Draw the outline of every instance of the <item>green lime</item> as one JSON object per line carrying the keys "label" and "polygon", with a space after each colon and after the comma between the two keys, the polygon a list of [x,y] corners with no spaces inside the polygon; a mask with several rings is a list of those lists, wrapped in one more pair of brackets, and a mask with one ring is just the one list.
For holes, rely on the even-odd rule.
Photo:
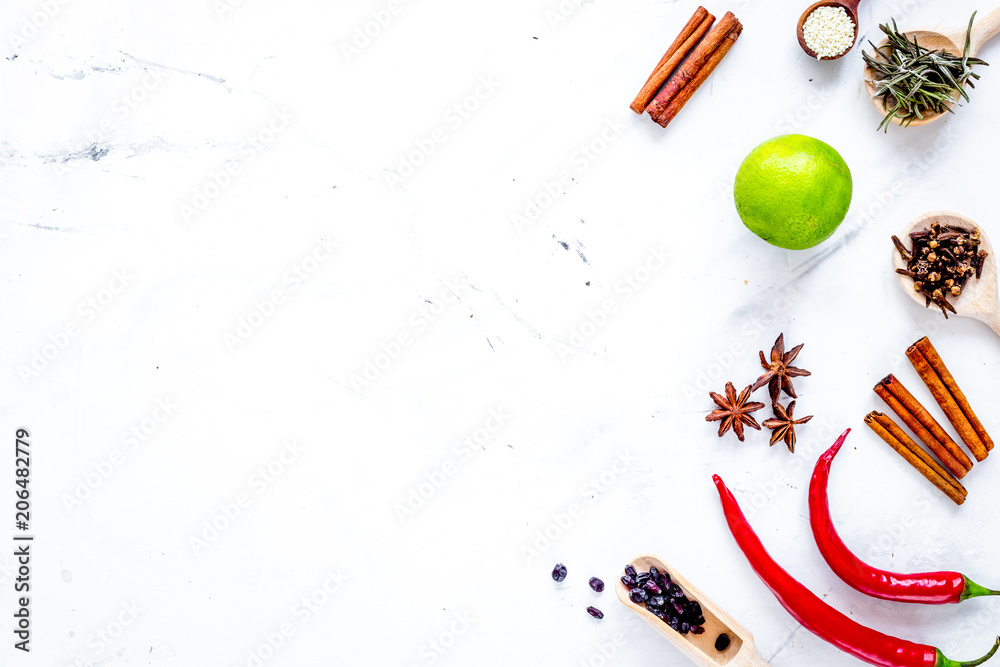
{"label": "green lime", "polygon": [[745,226],[770,244],[787,249],[803,249],[815,246],[830,237],[846,217],[852,197],[852,178],[848,166],[836,150],[820,140],[802,135],[791,134],[777,137],[764,142],[751,151],[741,165],[736,175],[734,194],[736,209]]}

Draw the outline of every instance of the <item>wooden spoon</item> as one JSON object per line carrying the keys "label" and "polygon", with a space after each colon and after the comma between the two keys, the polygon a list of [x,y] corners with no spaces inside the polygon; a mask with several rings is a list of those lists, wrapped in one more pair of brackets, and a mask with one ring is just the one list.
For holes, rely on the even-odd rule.
{"label": "wooden spoon", "polygon": [[[929,227],[932,222],[937,221],[944,225],[953,225],[969,228],[978,227],[980,231],[980,248],[988,253],[980,279],[970,278],[959,297],[949,299],[956,311],[956,315],[972,317],[985,323],[1000,335],[1000,314],[997,301],[997,277],[996,260],[991,244],[982,227],[967,217],[949,211],[936,211],[921,215],[899,232],[898,237],[909,250],[911,246],[909,235],[912,231]],[[902,288],[923,307],[926,302],[926,297],[913,289],[913,279],[896,273]],[[893,264],[896,269],[906,269],[906,263],[893,247]],[[931,307],[937,308],[932,302]]]}
{"label": "wooden spoon", "polygon": [[[967,25],[962,27],[935,29],[924,29],[909,31],[902,34],[909,40],[917,39],[918,44],[931,50],[940,50],[957,55],[963,55],[967,30]],[[974,23],[971,34],[970,56],[975,57],[986,43],[1000,32],[1000,7]],[[876,73],[866,65],[864,76],[866,89],[875,106],[884,118],[887,111],[881,99],[875,99],[876,85],[874,81]],[[941,117],[944,113],[926,115],[921,119],[915,119],[906,126],[920,126],[931,122]],[[898,125],[902,124],[903,120],[895,116],[890,120]],[[884,38],[877,46],[881,49],[888,41]],[[958,100],[960,94],[956,91],[954,98]]]}
{"label": "wooden spoon", "polygon": [[[652,625],[677,648],[695,663],[704,667],[718,667],[724,665],[731,667],[768,667],[767,663],[757,654],[752,635],[731,617],[719,608],[668,565],[655,556],[647,554],[635,558],[631,563],[639,572],[648,571],[651,566],[669,574],[672,581],[678,585],[689,599],[699,602],[703,611],[705,633],[698,635],[689,633],[682,635],[649,611],[644,605],[633,603],[629,597],[629,590],[619,579],[616,584],[616,593],[621,601]],[[729,636],[730,642],[725,650],[717,651],[714,644],[722,632]]]}
{"label": "wooden spoon", "polygon": [[[845,0],[841,1],[829,0],[822,0],[815,3],[805,10],[798,21],[797,28],[797,36],[799,44],[806,54],[813,58],[818,58],[824,60],[833,60],[841,58],[849,52],[853,47],[858,35],[858,16],[857,9],[861,0]],[[854,25],[854,37],[851,46],[838,55],[830,57],[819,58],[815,52],[807,46],[803,32],[803,27],[806,20],[811,13],[819,7],[826,7],[843,8],[847,13]]]}

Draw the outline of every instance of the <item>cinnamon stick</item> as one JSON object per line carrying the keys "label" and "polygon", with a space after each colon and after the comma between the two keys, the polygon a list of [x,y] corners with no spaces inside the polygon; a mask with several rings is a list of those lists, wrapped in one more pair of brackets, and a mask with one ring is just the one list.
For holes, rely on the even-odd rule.
{"label": "cinnamon stick", "polygon": [[742,25],[728,36],[720,47],[712,55],[706,64],[690,83],[682,89],[654,119],[663,127],[673,120],[688,101],[711,74],[735,43],[742,31]]}
{"label": "cinnamon stick", "polygon": [[972,462],[925,409],[919,403],[893,376],[889,375],[874,387],[874,391],[903,422],[938,458],[945,467],[955,476],[960,479],[972,468]]}
{"label": "cinnamon stick", "polygon": [[657,64],[633,102],[630,107],[636,114],[642,114],[650,101],[670,75],[706,34],[716,18],[703,7],[699,6],[691,18]]}
{"label": "cinnamon stick", "polygon": [[902,429],[892,418],[880,412],[874,411],[869,414],[877,422],[902,445],[911,452],[940,477],[963,496],[967,496],[967,489],[952,475],[946,470],[925,450],[911,438]]}
{"label": "cinnamon stick", "polygon": [[[936,350],[927,337],[923,337],[912,345],[921,353],[949,393],[968,423],[987,452],[993,449],[994,443],[978,418],[973,411],[966,397]],[[927,382],[922,373],[922,379]],[[907,356],[911,354],[908,349]],[[956,429],[960,428],[956,424]]]}
{"label": "cinnamon stick", "polygon": [[[657,94],[645,111],[662,126],[666,125],[706,79],[730,49],[742,30],[742,25],[731,12],[727,12],[712,29]],[[671,115],[664,119],[666,112],[669,107],[673,107]]]}
{"label": "cinnamon stick", "polygon": [[865,417],[864,421],[877,435],[898,453],[920,473],[958,505],[962,505],[966,497],[954,486],[939,475],[921,458],[902,443],[873,416],[879,413],[871,413]]}

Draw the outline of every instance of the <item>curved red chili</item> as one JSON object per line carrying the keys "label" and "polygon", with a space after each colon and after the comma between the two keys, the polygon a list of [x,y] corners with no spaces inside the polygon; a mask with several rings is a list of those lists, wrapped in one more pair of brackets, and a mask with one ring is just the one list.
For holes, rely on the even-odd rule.
{"label": "curved red chili", "polygon": [[832,461],[841,448],[850,429],[841,435],[830,449],[818,458],[810,484],[809,495],[810,521],[814,537],[821,553],[833,571],[847,584],[859,591],[873,597],[904,602],[928,604],[956,603],[971,597],[1000,594],[1000,591],[990,590],[976,584],[960,573],[947,571],[906,574],[896,573],[873,568],[856,557],[848,548],[837,533],[830,515],[827,488]]}
{"label": "curved red chili", "polygon": [[992,656],[1000,645],[1000,636],[988,654],[974,661],[960,662],[949,659],[934,647],[915,643],[890,636],[861,625],[827,604],[792,577],[773,560],[747,522],[736,500],[718,475],[713,475],[729,528],[756,573],[780,603],[801,625],[821,638],[860,660],[883,667],[973,667],[984,662]]}

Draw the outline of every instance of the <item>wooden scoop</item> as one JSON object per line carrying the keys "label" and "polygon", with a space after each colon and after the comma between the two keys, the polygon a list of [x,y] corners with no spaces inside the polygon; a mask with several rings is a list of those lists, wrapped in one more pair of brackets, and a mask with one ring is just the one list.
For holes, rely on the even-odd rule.
{"label": "wooden scoop", "polygon": [[[616,583],[616,593],[621,601],[652,625],[687,657],[702,667],[717,667],[725,665],[732,667],[768,667],[767,663],[757,654],[752,635],[693,586],[674,569],[655,556],[647,554],[636,558],[630,562],[639,572],[648,571],[651,566],[669,574],[672,581],[678,585],[689,599],[697,601],[701,606],[705,620],[703,634],[697,635],[689,633],[682,635],[649,611],[644,605],[633,603],[629,597],[629,590],[619,579]],[[717,652],[715,645],[717,638],[725,632],[731,641],[725,650]]]}
{"label": "wooden scoop", "polygon": [[[963,55],[967,30],[967,25],[962,27],[931,29],[920,29],[902,33],[911,42],[915,36],[919,45],[933,51],[940,50],[957,55]],[[975,57],[986,43],[1000,32],[1000,7],[974,23],[971,33],[970,57]],[[876,85],[874,81],[876,74],[870,67],[865,66],[865,86],[875,106],[883,117],[888,113],[880,98],[875,99]],[[931,122],[941,117],[943,113],[934,114],[928,113],[924,118],[911,120],[906,126],[920,126]],[[900,126],[903,120],[895,116],[890,120]],[[877,45],[881,48],[888,42],[884,39]],[[957,90],[954,96],[957,102],[959,95]]]}
{"label": "wooden scoop", "polygon": [[799,44],[806,54],[813,58],[818,58],[818,56],[812,49],[807,46],[804,36],[803,29],[804,24],[809,15],[816,9],[820,7],[826,7],[843,8],[854,24],[854,38],[850,47],[844,50],[841,54],[830,57],[823,57],[822,60],[834,60],[842,57],[851,51],[857,39],[858,33],[858,16],[857,9],[861,0],[844,0],[840,1],[830,0],[822,0],[813,4],[804,11],[799,20],[797,26],[797,36]]}
{"label": "wooden scoop", "polygon": [[[978,227],[980,231],[980,249],[988,252],[980,279],[970,278],[966,283],[960,296],[949,299],[956,311],[956,315],[972,317],[985,323],[1000,335],[1000,314],[997,301],[997,277],[996,260],[992,246],[982,227],[967,217],[948,211],[934,211],[922,215],[912,221],[904,228],[897,235],[907,249],[911,248],[910,232],[929,227],[934,220],[944,225],[953,225],[969,228]],[[913,279],[896,273],[903,290],[922,306],[926,303],[926,297],[913,289]],[[893,264],[896,269],[905,269],[907,263],[893,247]],[[938,308],[932,303],[930,308]]]}

